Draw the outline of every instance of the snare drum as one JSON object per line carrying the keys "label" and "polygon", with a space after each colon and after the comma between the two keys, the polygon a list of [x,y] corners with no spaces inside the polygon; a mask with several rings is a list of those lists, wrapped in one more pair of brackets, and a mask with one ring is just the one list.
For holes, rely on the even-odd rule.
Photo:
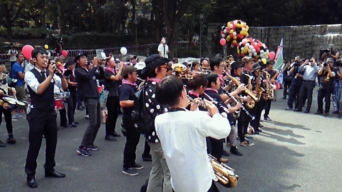
{"label": "snare drum", "polygon": [[8,103],[12,105],[16,105],[16,102],[17,100],[13,98],[9,97],[4,97],[3,100]]}
{"label": "snare drum", "polygon": [[57,99],[63,99],[64,94],[62,93],[64,92],[60,92],[58,93],[54,93],[54,98]]}
{"label": "snare drum", "polygon": [[63,100],[61,99],[55,99],[55,109],[57,110],[64,109],[64,107]]}
{"label": "snare drum", "polygon": [[98,88],[98,93],[101,93],[103,91],[103,87],[101,86],[96,87]]}

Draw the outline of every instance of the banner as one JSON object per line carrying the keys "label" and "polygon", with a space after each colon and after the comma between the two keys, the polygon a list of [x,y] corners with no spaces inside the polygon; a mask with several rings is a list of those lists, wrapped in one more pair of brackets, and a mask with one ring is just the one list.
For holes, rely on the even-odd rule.
{"label": "banner", "polygon": [[279,46],[278,46],[275,58],[275,64],[274,69],[276,69],[280,71],[283,64],[283,40],[282,38]]}

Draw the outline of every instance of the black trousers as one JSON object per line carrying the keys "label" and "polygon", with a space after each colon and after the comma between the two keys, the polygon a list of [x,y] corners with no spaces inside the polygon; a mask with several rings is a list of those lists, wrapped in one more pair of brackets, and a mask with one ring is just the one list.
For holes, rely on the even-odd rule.
{"label": "black trousers", "polygon": [[12,118],[11,109],[5,109],[2,107],[0,107],[0,126],[2,122],[2,114],[4,114],[6,125],[6,127],[8,134],[13,134]]}
{"label": "black trousers", "polygon": [[66,126],[67,124],[66,109],[64,108],[65,109],[61,109],[59,110],[60,118],[60,126]]}
{"label": "black trousers", "polygon": [[315,87],[315,81],[303,81],[300,91],[299,95],[298,108],[298,109],[302,109],[303,106],[305,102],[305,99],[307,99],[306,110],[309,111],[310,111],[311,106],[312,102],[312,97],[313,91]]}
{"label": "black trousers", "polygon": [[93,145],[97,135],[98,131],[101,126],[101,116],[100,103],[99,99],[86,98],[84,101],[86,108],[89,113],[89,124],[85,132],[83,137],[81,146],[84,146]]}
{"label": "black trousers", "polygon": [[123,161],[123,168],[127,169],[134,165],[136,157],[136,149],[140,139],[140,134],[136,128],[135,128],[130,120],[124,120],[123,118],[122,122],[122,126],[126,131],[125,137],[126,135],[126,142],[125,144],[123,156],[124,156]]}
{"label": "black trousers", "polygon": [[251,119],[250,118],[246,113],[245,111],[241,110],[240,115],[240,117],[238,119],[238,136],[240,140],[240,142],[246,141],[245,140],[245,136],[244,136],[247,132],[248,126]]}
{"label": "black trousers", "polygon": [[219,140],[209,137],[206,138],[207,144],[207,153],[212,155],[213,156],[220,162],[221,156],[222,158],[223,150],[223,140],[221,139]]}
{"label": "black trousers", "polygon": [[76,91],[77,97],[77,107],[81,107],[82,105],[82,101],[83,103],[84,99],[82,95],[82,92],[78,87]]}
{"label": "black trousers", "polygon": [[299,108],[298,107],[299,94],[301,85],[291,85],[289,91],[289,96],[288,101],[287,103],[288,107],[293,108],[293,103],[295,103],[295,108]]}
{"label": "black trousers", "polygon": [[107,101],[106,105],[108,113],[108,117],[106,123],[105,130],[106,128],[106,135],[112,135],[115,133],[115,129],[118,116],[119,101],[118,96],[107,97]]}
{"label": "black trousers", "polygon": [[42,136],[44,135],[46,141],[45,162],[44,168],[47,173],[53,171],[56,164],[55,161],[55,156],[57,141],[57,124],[56,120],[57,116],[56,112],[52,109],[44,111],[40,109],[31,109],[30,113],[26,116],[29,124],[29,147],[26,160],[25,169],[25,173],[27,174],[27,178],[31,178],[35,176],[37,164],[36,160],[38,156],[42,141]]}
{"label": "black trousers", "polygon": [[317,98],[318,106],[318,110],[316,111],[321,112],[323,112],[323,98],[325,101],[325,108],[324,112],[327,113],[329,113],[330,109],[331,97],[332,91],[333,93],[333,88],[320,88],[318,92]]}
{"label": "black trousers", "polygon": [[150,154],[150,147],[146,139],[145,141],[144,150],[142,156],[149,156]]}
{"label": "black trousers", "polygon": [[264,102],[264,108],[265,112],[264,115],[265,117],[268,116],[271,108],[272,100],[270,99],[266,100]]}
{"label": "black trousers", "polygon": [[262,111],[264,107],[264,100],[263,98],[259,98],[261,99],[257,102],[256,103],[255,107],[251,110],[251,114],[255,117],[252,121],[251,119],[250,125],[254,128],[255,131],[259,131],[259,126],[261,118]]}
{"label": "black trousers", "polygon": [[76,91],[70,91],[70,97],[66,99],[67,105],[68,105],[67,109],[67,113],[68,119],[69,124],[72,124],[74,121],[74,117],[76,106],[77,99],[77,95]]}
{"label": "black trousers", "polygon": [[292,81],[284,81],[283,93],[283,97],[286,98],[288,93],[288,89],[290,88],[291,82]]}

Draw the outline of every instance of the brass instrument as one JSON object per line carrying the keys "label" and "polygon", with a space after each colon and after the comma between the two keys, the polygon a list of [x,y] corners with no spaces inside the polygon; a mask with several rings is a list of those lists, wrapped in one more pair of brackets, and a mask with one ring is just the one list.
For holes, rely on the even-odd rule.
{"label": "brass instrument", "polygon": [[233,188],[236,187],[239,179],[239,177],[236,173],[235,175],[235,170],[223,163],[220,164],[214,156],[208,155],[209,157],[209,159],[219,183],[225,187],[229,188]]}
{"label": "brass instrument", "polygon": [[220,104],[207,94],[205,93],[203,93],[204,96],[208,98],[210,102],[211,102],[222,109],[226,114],[229,114],[229,112],[228,108]]}
{"label": "brass instrument", "polygon": [[261,87],[261,83],[262,82],[258,83],[258,80],[260,80],[260,77],[262,72],[258,72],[257,78],[255,79],[257,79],[256,83],[256,87],[255,92],[258,99],[257,101],[260,101],[262,95],[265,90]]}
{"label": "brass instrument", "polygon": [[255,118],[255,117],[251,115],[241,102],[240,102],[233,96],[229,93],[226,93],[228,96],[234,100],[234,102],[239,103],[241,103],[241,108],[244,112],[245,110],[245,112],[253,121]]}
{"label": "brass instrument", "polygon": [[142,82],[139,84],[137,89],[138,91],[142,89],[146,81],[147,80],[142,79],[138,77],[136,78]]}
{"label": "brass instrument", "polygon": [[192,105],[190,104],[195,103],[199,106],[203,107],[205,110],[207,108],[204,101],[200,98],[194,98],[196,99],[191,98],[188,94],[187,96],[189,105]]}
{"label": "brass instrument", "polygon": [[[252,92],[252,82],[251,82],[253,77],[247,74],[244,74],[248,77],[249,77],[247,89],[251,92]],[[250,109],[254,108],[255,107],[255,103],[257,100],[258,99],[254,100],[252,99],[248,102],[247,102],[246,106]]]}
{"label": "brass instrument", "polygon": [[[270,75],[268,72],[264,71],[264,72],[266,76],[266,94],[262,97],[266,100],[273,100],[274,96],[274,90],[271,82]],[[275,78],[276,75],[273,75],[275,76],[271,78]]]}
{"label": "brass instrument", "polygon": [[[252,98],[255,102],[257,99],[257,97],[253,94],[251,90],[247,89],[246,88],[245,92],[247,95],[251,97],[251,100]],[[242,83],[239,81],[235,78],[228,74],[225,74],[229,77],[228,78],[232,80],[236,86],[238,86]]]}

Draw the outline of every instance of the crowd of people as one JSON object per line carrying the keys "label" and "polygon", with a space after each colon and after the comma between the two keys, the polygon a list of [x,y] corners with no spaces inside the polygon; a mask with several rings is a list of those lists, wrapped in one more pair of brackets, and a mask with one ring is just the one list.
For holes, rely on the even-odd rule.
{"label": "crowd of people", "polygon": [[331,43],[318,60],[314,58],[306,59],[302,59],[298,56],[292,61],[286,63],[283,69],[284,85],[283,99],[288,98],[286,110],[292,110],[299,112],[310,113],[311,109],[313,93],[316,86],[318,86],[317,103],[317,109],[315,114],[320,115],[328,116],[331,110],[331,103],[333,106],[332,114],[336,114],[340,117],[341,80],[342,78],[342,58],[341,60],[339,50],[335,50]]}
{"label": "crowd of people", "polygon": [[[34,188],[38,187],[35,177],[38,153],[44,138],[46,142],[45,177],[64,178],[66,175],[55,170],[55,154],[57,139],[56,109],[60,112],[60,127],[76,127],[80,124],[74,119],[76,109],[83,110],[80,103],[84,102],[86,113],[89,122],[79,146],[74,148],[78,154],[85,157],[92,156],[91,151],[99,150],[95,143],[99,129],[102,123],[103,115],[108,117],[105,123],[105,141],[115,141],[119,136],[116,119],[121,118],[120,130],[126,139],[123,155],[122,173],[131,176],[137,176],[144,167],[136,162],[136,150],[141,134],[141,124],[134,115],[140,101],[142,105],[144,118],[149,120],[144,126],[144,149],[142,160],[152,162],[149,180],[146,184],[146,191],[218,191],[215,182],[217,178],[208,158],[208,153],[220,163],[226,163],[228,152],[224,150],[224,144],[230,147],[230,153],[239,156],[243,155],[237,148],[255,145],[250,140],[250,135],[262,132],[261,120],[272,121],[270,117],[271,104],[275,97],[275,84],[280,72],[274,69],[274,60],[259,61],[247,56],[236,62],[233,56],[225,58],[218,56],[210,59],[204,58],[197,62],[179,64],[177,59],[171,60],[165,57],[164,40],[161,44],[160,54],[152,55],[139,63],[137,56],[129,55],[126,62],[122,62],[110,54],[89,61],[86,54],[79,52],[75,58],[66,61],[61,58],[50,59],[46,51],[41,48],[34,49],[28,63],[25,63],[22,53],[17,53],[17,62],[12,63],[10,75],[6,75],[4,62],[0,60],[0,78],[1,83],[0,94],[4,98],[11,94],[19,100],[28,100],[26,116],[29,126],[29,145],[25,167],[28,187]],[[310,111],[316,76],[320,77],[318,95],[318,108],[317,113],[326,115],[330,110],[330,96],[339,81],[336,77],[340,77],[339,71],[335,70],[334,65],[339,63],[337,51],[321,55],[325,60],[321,67],[312,59],[302,61],[298,56],[293,63],[286,63],[282,70],[284,77],[284,99],[289,96],[287,109],[292,109],[295,101],[295,111],[301,111],[307,99],[305,113]],[[22,118],[21,110],[14,110],[15,115],[11,116],[11,109],[0,108],[0,114],[4,113],[9,138],[6,141],[11,144],[15,144],[11,118]],[[56,99],[60,99],[59,95],[63,95],[67,108],[56,108]],[[135,95],[141,90],[142,98]],[[326,104],[323,112],[323,97]],[[105,100],[101,99],[106,90]],[[191,182],[182,182],[190,178]],[[102,113],[105,108],[107,113]],[[1,146],[6,146],[1,142]]]}

